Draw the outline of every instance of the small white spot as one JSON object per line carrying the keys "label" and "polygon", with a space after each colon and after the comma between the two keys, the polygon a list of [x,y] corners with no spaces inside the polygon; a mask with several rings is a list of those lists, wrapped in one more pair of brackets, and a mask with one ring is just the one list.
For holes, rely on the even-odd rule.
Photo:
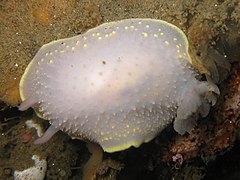
{"label": "small white spot", "polygon": [[148,33],[144,32],[142,33],[144,37],[148,37]]}
{"label": "small white spot", "polygon": [[156,38],[159,36],[156,34],[152,35]]}
{"label": "small white spot", "polygon": [[137,23],[140,25],[143,23],[140,21]]}
{"label": "small white spot", "polygon": [[98,36],[98,40],[101,40],[102,39],[101,35],[99,38]]}
{"label": "small white spot", "polygon": [[177,41],[177,37],[176,39],[174,36],[173,41]]}
{"label": "small white spot", "polygon": [[72,47],[72,51],[76,50],[75,49],[75,47]]}
{"label": "small white spot", "polygon": [[134,111],[136,111],[136,107],[134,107],[130,108]]}
{"label": "small white spot", "polygon": [[106,141],[108,141],[110,139],[106,137],[106,138],[103,139]]}
{"label": "small white spot", "polygon": [[162,32],[159,34],[162,36],[165,34]]}
{"label": "small white spot", "polygon": [[165,44],[168,45],[169,45],[169,42],[168,41],[164,41]]}
{"label": "small white spot", "polygon": [[151,26],[147,25],[144,27],[148,28]]}
{"label": "small white spot", "polygon": [[95,34],[98,36],[100,36],[100,33]]}
{"label": "small white spot", "polygon": [[130,28],[127,26],[125,26],[124,29],[127,30]]}
{"label": "small white spot", "polygon": [[85,48],[88,46],[85,42],[83,45],[84,49]]}

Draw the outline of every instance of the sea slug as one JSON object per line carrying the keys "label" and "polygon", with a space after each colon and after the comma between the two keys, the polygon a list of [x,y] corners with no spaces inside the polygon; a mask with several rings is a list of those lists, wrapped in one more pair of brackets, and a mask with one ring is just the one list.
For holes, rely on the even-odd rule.
{"label": "sea slug", "polygon": [[143,143],[151,140],[174,119],[174,129],[181,134],[191,131],[195,125],[198,115],[206,116],[211,105],[216,103],[216,95],[220,93],[218,87],[210,82],[196,80],[197,72],[191,67],[191,59],[188,52],[188,41],[185,35],[179,28],[165,21],[150,19],[128,19],[119,21],[107,23],[101,25],[75,37],[57,40],[43,46],[30,63],[20,81],[20,95],[23,102],[19,107],[20,111],[32,107],[39,116],[50,121],[51,125],[44,135],[34,143],[39,144],[46,142],[55,133],[59,130],[65,131],[70,135],[95,142],[101,145],[104,151],[111,152],[119,151],[133,146],[138,147]]}

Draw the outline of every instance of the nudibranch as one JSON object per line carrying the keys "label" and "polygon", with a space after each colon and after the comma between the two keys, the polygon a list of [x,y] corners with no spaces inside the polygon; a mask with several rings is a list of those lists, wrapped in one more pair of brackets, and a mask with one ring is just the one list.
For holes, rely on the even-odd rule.
{"label": "nudibranch", "polygon": [[42,137],[36,140],[35,144],[41,144],[49,140],[59,130],[66,132],[71,136],[89,140],[100,144],[105,152],[113,152],[123,150],[133,146],[138,147],[143,143],[151,140],[164,128],[174,120],[174,129],[181,134],[191,131],[196,123],[196,118],[200,115],[204,117],[208,114],[211,105],[215,104],[217,95],[219,91],[218,87],[213,83],[196,79],[197,72],[191,65],[191,59],[188,52],[188,41],[184,33],[177,27],[167,22],[160,20],[136,18],[105,23],[82,34],[74,37],[57,40],[42,46],[25,70],[20,82],[20,94],[22,102],[18,109],[25,110],[32,107],[40,117],[49,121],[51,125]]}

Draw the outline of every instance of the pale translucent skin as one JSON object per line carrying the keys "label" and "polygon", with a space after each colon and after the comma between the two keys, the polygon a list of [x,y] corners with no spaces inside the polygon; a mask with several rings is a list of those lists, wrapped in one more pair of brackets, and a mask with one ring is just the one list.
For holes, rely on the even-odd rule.
{"label": "pale translucent skin", "polygon": [[37,140],[36,144],[44,143],[55,133],[60,129],[67,132],[73,136],[87,139],[99,143],[105,151],[110,152],[122,150],[132,146],[136,147],[152,139],[175,118],[174,125],[175,130],[180,133],[190,132],[196,123],[195,118],[200,114],[205,117],[208,113],[211,103],[216,101],[215,95],[220,93],[217,86],[209,82],[201,82],[195,79],[195,73],[189,64],[191,60],[188,53],[188,42],[183,32],[176,27],[164,21],[148,19],[129,19],[105,24],[88,31],[82,35],[49,43],[41,48],[27,68],[20,82],[20,94],[23,102],[18,109],[23,110],[32,106],[41,117],[50,121],[51,125],[43,137]]}

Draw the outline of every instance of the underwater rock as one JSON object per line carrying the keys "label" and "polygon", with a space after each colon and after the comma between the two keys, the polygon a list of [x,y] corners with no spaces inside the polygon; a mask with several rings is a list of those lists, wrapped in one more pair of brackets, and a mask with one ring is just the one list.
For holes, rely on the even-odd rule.
{"label": "underwater rock", "polygon": [[36,155],[33,155],[32,158],[35,162],[35,166],[29,168],[22,171],[20,171],[16,170],[14,173],[14,180],[20,180],[33,179],[42,180],[44,179],[47,167],[47,161],[44,159],[40,159],[40,157]]}

